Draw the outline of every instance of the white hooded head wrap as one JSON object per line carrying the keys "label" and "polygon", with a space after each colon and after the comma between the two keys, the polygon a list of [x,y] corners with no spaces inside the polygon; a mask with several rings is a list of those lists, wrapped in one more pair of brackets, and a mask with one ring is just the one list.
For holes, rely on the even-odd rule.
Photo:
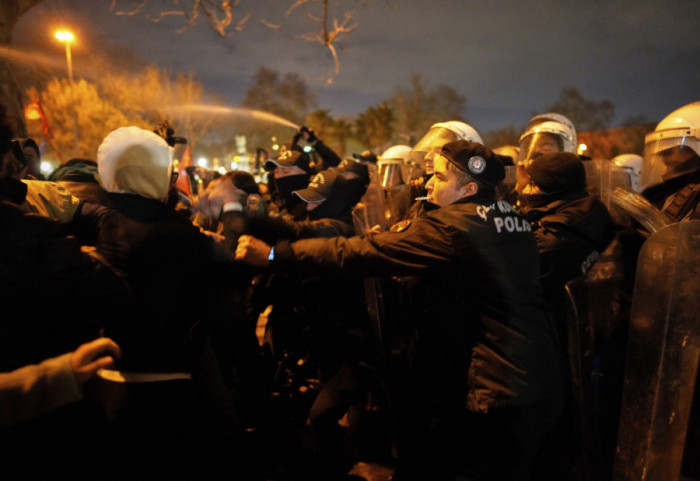
{"label": "white hooded head wrap", "polygon": [[98,149],[97,156],[98,170],[101,184],[108,192],[117,193],[131,193],[158,200],[164,200],[169,190],[172,167],[172,150],[164,139],[155,133],[133,126],[116,129],[108,134]]}

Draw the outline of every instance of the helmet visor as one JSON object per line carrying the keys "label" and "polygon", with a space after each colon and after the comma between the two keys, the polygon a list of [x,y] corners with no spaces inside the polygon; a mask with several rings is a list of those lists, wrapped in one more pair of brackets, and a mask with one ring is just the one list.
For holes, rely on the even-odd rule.
{"label": "helmet visor", "polygon": [[458,136],[452,131],[443,127],[433,127],[419,140],[413,148],[414,151],[428,152],[433,148],[439,148],[446,144],[446,143],[458,140]]}
{"label": "helmet visor", "polygon": [[644,160],[642,169],[639,189],[644,189],[670,178],[690,172],[696,167],[697,162],[693,163],[688,161],[699,155],[693,150],[696,140],[692,132],[685,128],[660,131],[648,134],[645,139]]}
{"label": "helmet visor", "polygon": [[559,136],[555,134],[547,132],[536,132],[525,137],[521,140],[517,161],[532,159],[544,154],[564,151],[564,146],[563,139]]}
{"label": "helmet visor", "polygon": [[378,162],[378,168],[380,183],[384,189],[389,189],[403,183],[402,175],[401,162],[394,161],[382,162]]}

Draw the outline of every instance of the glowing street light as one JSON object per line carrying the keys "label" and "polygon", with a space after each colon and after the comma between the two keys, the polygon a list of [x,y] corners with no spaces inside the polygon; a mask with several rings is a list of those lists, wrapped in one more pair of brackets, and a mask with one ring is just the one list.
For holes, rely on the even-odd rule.
{"label": "glowing street light", "polygon": [[72,61],[70,45],[74,38],[73,34],[68,31],[58,31],[55,35],[58,40],[65,43],[66,47],[66,57],[70,88],[70,95],[72,107],[72,111],[74,132],[74,142],[75,158],[79,157],[77,114],[75,104],[72,65]]}

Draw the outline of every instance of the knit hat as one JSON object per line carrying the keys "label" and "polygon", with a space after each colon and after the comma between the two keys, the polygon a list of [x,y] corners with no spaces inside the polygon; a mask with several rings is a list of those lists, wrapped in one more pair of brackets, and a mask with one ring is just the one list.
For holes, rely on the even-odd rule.
{"label": "knit hat", "polygon": [[494,187],[505,178],[505,169],[500,159],[491,150],[479,143],[462,140],[446,143],[441,150],[441,155],[445,157],[449,162],[475,179],[490,187]]}
{"label": "knit hat", "polygon": [[586,188],[586,179],[585,168],[582,161],[576,154],[568,152],[555,152],[537,156],[527,168],[527,172],[534,183],[545,193],[552,193],[556,192],[569,193]]}

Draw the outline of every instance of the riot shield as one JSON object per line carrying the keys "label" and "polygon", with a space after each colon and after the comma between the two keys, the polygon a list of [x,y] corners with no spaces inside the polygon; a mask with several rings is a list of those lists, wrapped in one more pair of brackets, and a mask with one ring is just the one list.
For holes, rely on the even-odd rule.
{"label": "riot shield", "polygon": [[675,481],[679,479],[686,435],[700,353],[700,295],[700,220],[669,225],[653,234],[643,245],[639,256],[634,292],[620,420],[613,480]]}
{"label": "riot shield", "polygon": [[606,446],[612,446],[612,440],[607,444],[604,434],[608,432],[601,427],[602,418],[600,401],[601,391],[598,381],[606,374],[599,360],[615,331],[619,328],[621,304],[620,296],[623,279],[622,254],[622,246],[616,239],[604,251],[585,275],[571,281],[565,286],[568,297],[567,321],[568,329],[568,350],[574,422],[573,442],[577,455],[575,461],[579,479],[583,481],[603,479],[602,474],[605,470]]}
{"label": "riot shield", "polygon": [[613,191],[617,188],[621,188],[631,189],[629,175],[625,170],[608,160],[593,160],[583,162],[586,172],[587,190],[607,207],[616,225],[629,225],[629,216],[621,207],[613,202],[611,196]]}
{"label": "riot shield", "polygon": [[613,204],[624,211],[638,222],[652,234],[671,223],[667,216],[638,193],[628,189],[617,187],[611,192],[610,199]]}
{"label": "riot shield", "polygon": [[384,190],[377,182],[371,182],[368,187],[360,202],[358,202],[353,210],[353,221],[356,233],[361,234],[367,233],[374,227],[379,225],[382,230],[386,229],[386,222],[385,213],[386,205]]}

